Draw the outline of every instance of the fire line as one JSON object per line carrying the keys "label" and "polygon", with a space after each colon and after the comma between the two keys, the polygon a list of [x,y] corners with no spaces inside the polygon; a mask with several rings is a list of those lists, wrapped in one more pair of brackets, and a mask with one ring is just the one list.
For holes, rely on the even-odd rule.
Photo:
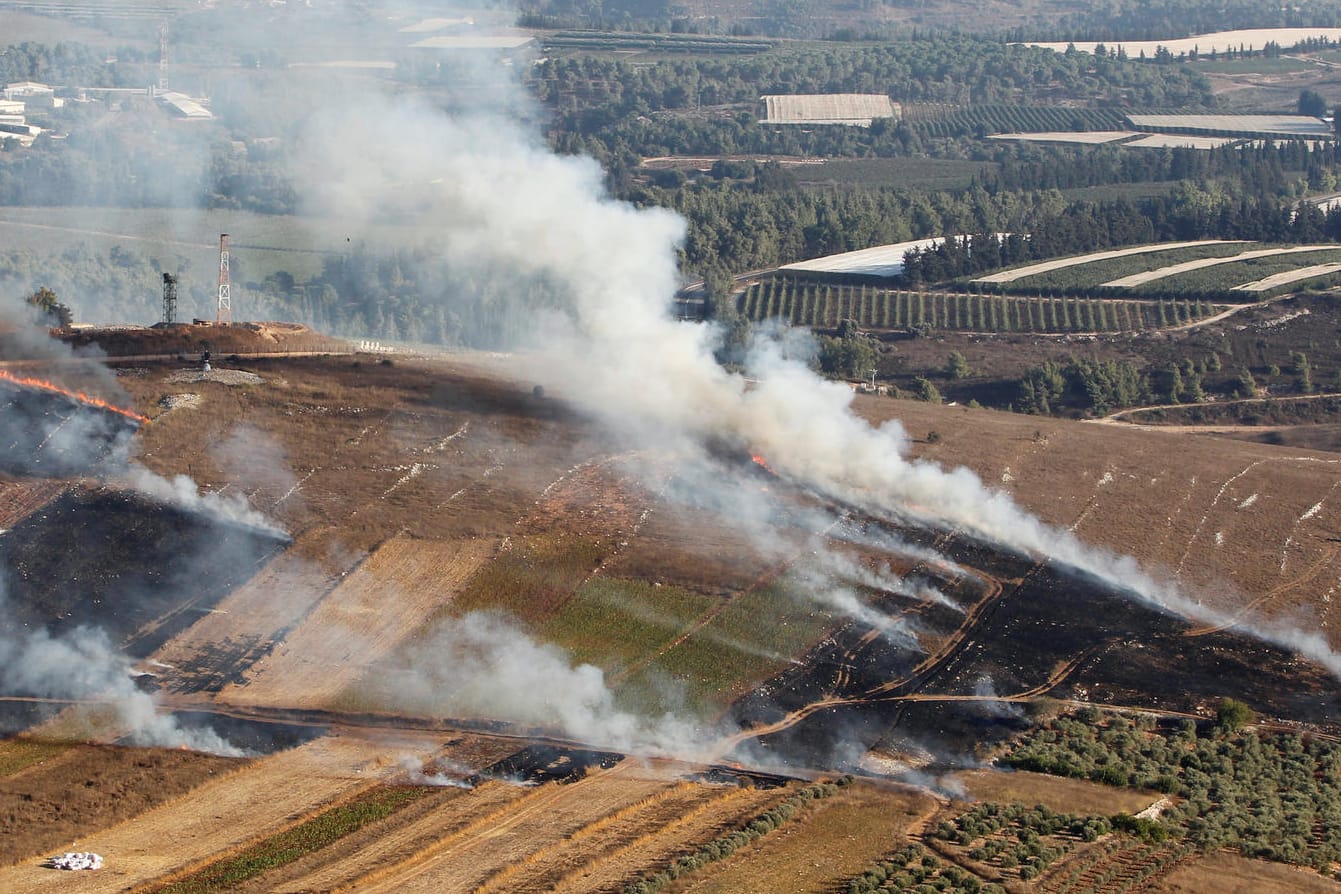
{"label": "fire line", "polygon": [[46,380],[29,377],[16,376],[0,369],[0,380],[24,387],[38,389],[62,395],[84,404],[121,415],[142,425],[150,422],[149,418],[129,410],[118,407],[104,400],[79,391],[70,390]]}

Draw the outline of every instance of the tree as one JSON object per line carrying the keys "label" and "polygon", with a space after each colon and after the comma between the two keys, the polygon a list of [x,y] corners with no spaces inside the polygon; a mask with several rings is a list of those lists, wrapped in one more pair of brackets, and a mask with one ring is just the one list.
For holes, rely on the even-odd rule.
{"label": "tree", "polygon": [[918,399],[926,402],[938,404],[942,402],[942,397],[939,391],[930,380],[923,377],[917,377],[914,382],[916,390],[916,395]]}
{"label": "tree", "polygon": [[1258,386],[1251,372],[1248,368],[1244,367],[1241,371],[1236,387],[1237,392],[1240,396],[1249,398],[1257,396],[1258,392]]}
{"label": "tree", "polygon": [[945,369],[948,376],[952,379],[957,380],[965,378],[971,375],[971,370],[965,358],[961,352],[957,351],[953,351],[949,355]]}
{"label": "tree", "polygon": [[1325,115],[1327,110],[1327,104],[1325,98],[1315,91],[1306,88],[1300,94],[1297,104],[1298,114],[1316,117],[1321,117]]}
{"label": "tree", "polygon": [[1229,732],[1233,732],[1255,720],[1255,713],[1248,705],[1238,700],[1228,697],[1221,700],[1216,709],[1217,726]]}
{"label": "tree", "polygon": [[73,315],[71,309],[59,300],[57,294],[50,288],[43,286],[33,293],[25,297],[24,301],[38,310],[48,324],[61,328],[68,328],[73,322]]}

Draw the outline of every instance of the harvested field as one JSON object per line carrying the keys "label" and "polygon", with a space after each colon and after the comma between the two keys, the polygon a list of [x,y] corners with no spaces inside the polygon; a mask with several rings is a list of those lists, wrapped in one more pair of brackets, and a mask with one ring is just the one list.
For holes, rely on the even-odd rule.
{"label": "harvested field", "polygon": [[909,832],[936,802],[927,794],[902,790],[887,790],[856,783],[828,799],[810,802],[791,822],[749,847],[690,876],[689,884],[683,890],[700,894],[772,894],[779,891],[835,891],[885,853],[905,843]]}
{"label": "harvested field", "polygon": [[[100,872],[71,874],[42,869],[34,859],[0,871],[0,890],[86,892],[123,891],[194,864],[252,840],[273,833],[316,810],[373,784],[374,771],[383,759],[380,743],[330,736],[294,750],[252,762],[226,776],[220,776],[186,794],[115,825],[102,824],[80,835],[81,848],[103,854],[108,863]],[[146,759],[143,751],[130,750],[135,759]],[[183,757],[201,760],[199,755],[182,752]]]}
{"label": "harvested field", "polygon": [[1088,131],[1086,132],[1038,132],[989,134],[988,139],[1006,141],[1057,143],[1089,145],[1098,145],[1117,142],[1137,137],[1144,138],[1148,136],[1136,131]]}
{"label": "harvested field", "polygon": [[[1196,51],[1204,56],[1214,52],[1223,53],[1243,46],[1261,49],[1269,42],[1275,42],[1286,49],[1311,38],[1324,38],[1330,41],[1341,39],[1341,28],[1321,28],[1284,27],[1278,28],[1244,29],[1204,34],[1166,40],[1124,41],[1076,40],[1073,44],[1078,51],[1089,52],[1097,43],[1104,43],[1113,48],[1122,47],[1133,60],[1143,52],[1147,58],[1153,60],[1158,49],[1163,48],[1176,56]],[[1029,45],[1065,52],[1070,43],[1028,43]]]}
{"label": "harvested field", "polygon": [[1265,278],[1233,287],[1234,291],[1255,292],[1264,292],[1282,286],[1334,274],[1341,270],[1341,262],[1315,265],[1295,270],[1277,273]]}
{"label": "harvested field", "polygon": [[177,693],[216,692],[228,684],[245,682],[245,672],[276,645],[318,602],[338,584],[343,569],[327,568],[310,550],[323,538],[319,534],[306,537],[266,565],[253,579],[227,596],[212,610],[156,651],[143,665],[144,671],[156,674],[162,687]]}
{"label": "harvested field", "polygon": [[378,872],[384,867],[413,861],[416,855],[505,809],[512,802],[526,796],[529,789],[505,782],[491,781],[472,789],[449,788],[415,808],[408,809],[363,834],[356,834],[323,851],[307,856],[281,871],[270,873],[238,891],[273,892],[304,892],[318,890],[335,890],[355,884],[359,879]]}
{"label": "harvested field", "polygon": [[1254,250],[1223,258],[1202,258],[1127,276],[1102,283],[1106,287],[1136,287],[1174,275],[1217,265],[1265,257],[1333,249],[1333,246],[1297,246],[1295,247]]}
{"label": "harvested field", "polygon": [[1272,135],[1331,137],[1333,133],[1329,124],[1319,118],[1300,115],[1131,115],[1127,118],[1136,128],[1213,134],[1219,136],[1227,134],[1245,137],[1251,136]]}
{"label": "harvested field", "polygon": [[1169,148],[1188,148],[1202,150],[1209,150],[1232,144],[1239,141],[1239,137],[1204,136],[1173,134],[1153,134],[1143,136],[1122,145],[1131,148],[1160,149]]}
{"label": "harvested field", "polygon": [[1121,812],[1136,814],[1158,800],[1162,795],[1081,780],[1051,776],[1025,771],[1004,772],[990,769],[962,771],[951,777],[964,787],[967,794],[976,801],[1019,802],[1031,806],[1041,804],[1059,812],[1108,816]]}
{"label": "harvested field", "polygon": [[[119,823],[174,799],[196,787],[238,770],[246,762],[184,751],[82,745],[66,746],[11,741],[0,746],[0,760],[16,758],[19,750],[33,763],[0,779],[0,864],[7,865],[63,848],[113,824]],[[7,890],[28,890],[19,883]]]}
{"label": "harvested field", "polygon": [[[389,541],[353,570],[333,592],[328,593],[281,643],[247,672],[247,682],[228,686],[222,697],[235,704],[276,704],[299,708],[327,706],[368,668],[419,630],[430,618],[443,611],[468,578],[488,559],[495,545],[486,539],[438,542],[399,538]],[[386,611],[387,602],[394,601],[396,611]]]}
{"label": "harvested field", "polygon": [[642,835],[626,842],[612,843],[610,849],[591,857],[585,865],[573,868],[555,883],[553,890],[565,894],[595,894],[620,890],[645,874],[667,864],[678,855],[687,852],[744,823],[775,805],[789,793],[786,789],[739,788],[731,786],[709,786],[694,794],[694,804],[686,806],[680,814],[653,828],[645,826]]}
{"label": "harvested field", "polygon": [[357,881],[356,889],[362,892],[440,892],[475,891],[482,886],[504,883],[514,868],[601,820],[673,786],[673,782],[647,774],[629,760],[611,770],[597,771],[569,785],[546,784],[535,788],[494,812],[400,864],[385,867]]}
{"label": "harvested field", "polygon": [[1038,274],[1107,259],[1174,250],[1205,245],[1225,244],[1228,240],[1201,240],[1197,241],[1151,245],[1093,253],[1081,256],[1059,259],[1012,269],[971,280],[978,283],[1007,283]]}
{"label": "harvested field", "polygon": [[1260,894],[1264,892],[1297,892],[1301,894],[1336,894],[1337,883],[1312,871],[1263,861],[1246,859],[1237,855],[1222,851],[1183,862],[1166,875],[1152,879],[1147,890],[1161,894]]}

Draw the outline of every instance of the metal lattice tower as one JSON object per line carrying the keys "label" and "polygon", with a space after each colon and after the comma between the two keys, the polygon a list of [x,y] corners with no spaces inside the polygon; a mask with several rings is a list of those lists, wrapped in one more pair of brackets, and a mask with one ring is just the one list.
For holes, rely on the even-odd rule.
{"label": "metal lattice tower", "polygon": [[158,91],[165,93],[168,89],[168,26],[166,20],[160,24],[159,34],[160,42],[160,50]]}
{"label": "metal lattice tower", "polygon": [[232,321],[231,302],[231,286],[229,268],[228,234],[221,234],[220,241],[219,264],[218,297],[216,320],[217,325],[230,325]]}
{"label": "metal lattice tower", "polygon": [[168,325],[176,324],[177,304],[177,278],[171,274],[164,272],[162,276],[163,280],[163,322]]}

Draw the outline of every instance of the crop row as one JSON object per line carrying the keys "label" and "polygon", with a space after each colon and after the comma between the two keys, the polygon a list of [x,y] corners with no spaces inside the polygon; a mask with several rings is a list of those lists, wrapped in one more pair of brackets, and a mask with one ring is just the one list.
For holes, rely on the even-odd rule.
{"label": "crop row", "polygon": [[369,825],[382,820],[437,789],[430,787],[377,787],[353,800],[325,811],[285,831],[257,843],[237,854],[217,861],[155,890],[155,894],[205,894],[230,888],[278,867],[289,864]]}
{"label": "crop row", "polygon": [[633,49],[716,54],[750,54],[764,52],[774,47],[772,41],[704,35],[654,34],[622,34],[602,32],[558,32],[544,39],[546,48],[597,50],[624,50]]}
{"label": "crop row", "polygon": [[924,134],[933,137],[955,137],[980,132],[1008,132],[1012,133],[1111,130],[1123,129],[1123,118],[1117,112],[1099,109],[1069,108],[1054,106],[980,105],[958,111],[941,120],[925,121],[918,125]]}
{"label": "crop row", "polygon": [[820,328],[836,328],[846,319],[866,329],[937,329],[997,333],[1022,332],[1069,333],[1137,331],[1174,326],[1201,319],[1215,312],[1213,306],[1204,300],[1142,300],[1066,297],[1010,296],[937,292],[931,293],[784,279],[776,279],[750,286],[741,297],[740,312],[753,321],[780,319],[792,324]]}
{"label": "crop row", "polygon": [[698,871],[708,865],[731,857],[736,851],[753,843],[791,821],[808,802],[828,798],[853,781],[852,776],[844,776],[832,783],[815,783],[795,793],[779,804],[738,828],[701,847],[697,851],[677,857],[664,869],[626,886],[624,894],[652,894],[669,886],[681,877]]}

